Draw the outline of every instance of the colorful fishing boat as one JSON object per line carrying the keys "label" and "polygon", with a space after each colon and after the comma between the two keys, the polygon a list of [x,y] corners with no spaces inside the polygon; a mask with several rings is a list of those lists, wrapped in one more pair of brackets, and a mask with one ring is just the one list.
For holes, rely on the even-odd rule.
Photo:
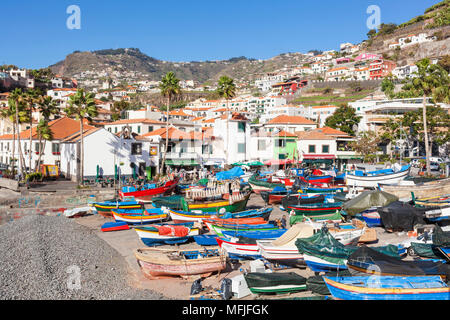
{"label": "colorful fishing boat", "polygon": [[328,203],[314,204],[292,205],[288,205],[286,209],[289,212],[294,211],[294,215],[313,216],[331,214],[335,213],[343,207],[341,202],[336,203]]}
{"label": "colorful fishing boat", "polygon": [[424,198],[433,197],[437,195],[443,195],[450,194],[450,177],[445,179],[437,180],[421,183],[409,185],[401,185],[382,185],[380,186],[382,190],[394,195],[395,195],[399,198],[408,198],[411,194],[412,191],[416,197],[420,198]]}
{"label": "colorful fishing boat", "polygon": [[198,245],[203,246],[218,246],[217,235],[196,235],[192,237],[194,238],[194,240]]}
{"label": "colorful fishing boat", "polygon": [[355,275],[407,276],[414,276],[437,275],[445,278],[450,277],[450,265],[441,262],[429,260],[409,261],[404,261],[392,256],[390,256],[366,246],[363,246],[350,255],[347,261],[347,266],[350,272]]}
{"label": "colorful fishing boat", "polygon": [[286,197],[289,193],[289,191],[284,188],[280,187],[276,187],[273,190],[269,191],[261,191],[260,194],[261,198],[265,201],[266,204],[276,204],[281,202],[282,198]]}
{"label": "colorful fishing boat", "polygon": [[252,225],[256,225],[267,224],[267,221],[262,218],[258,217],[248,218],[226,218],[210,217],[212,218],[204,219],[201,221],[204,223],[209,222],[209,223],[221,226],[224,225],[237,225],[241,224]]}
{"label": "colorful fishing boat", "polygon": [[112,210],[115,209],[119,209],[130,210],[141,209],[141,211],[143,207],[142,203],[135,201],[106,201],[102,202],[97,202],[93,204],[93,205],[99,214],[105,217],[112,217]]}
{"label": "colorful fishing boat", "polygon": [[450,206],[450,195],[447,195],[443,196],[438,196],[426,198],[418,199],[413,198],[414,204],[419,207],[446,207]]}
{"label": "colorful fishing boat", "polygon": [[314,233],[314,227],[304,223],[300,223],[293,226],[281,236],[275,240],[257,240],[257,244],[260,251],[261,256],[270,261],[284,265],[293,266],[303,266],[304,264],[303,254],[299,253],[298,249],[295,244],[296,240],[311,237]]}
{"label": "colorful fishing boat", "polygon": [[184,211],[200,211],[204,213],[219,213],[220,211],[233,213],[245,210],[246,206],[252,192],[247,192],[245,193],[240,193],[239,195],[235,195],[231,197],[227,200],[221,200],[201,202],[188,202],[184,201],[183,208]]}
{"label": "colorful fishing boat", "polygon": [[128,230],[130,229],[129,225],[125,222],[107,222],[101,226],[101,231],[104,232],[108,232],[124,230]]}
{"label": "colorful fishing boat", "polygon": [[138,249],[134,251],[135,256],[143,274],[150,279],[157,279],[163,277],[168,277],[179,276],[184,277],[192,275],[200,275],[204,277],[208,276],[215,272],[225,269],[226,265],[226,257],[220,250],[216,249],[190,250],[179,250],[148,248]]}
{"label": "colorful fishing boat", "polygon": [[252,239],[258,240],[265,239],[276,239],[282,236],[287,230],[288,229],[276,229],[278,230],[260,231],[252,231],[240,230],[226,231],[222,231],[223,236],[228,239],[233,237],[236,238],[242,237]]}
{"label": "colorful fishing boat", "polygon": [[158,196],[164,194],[169,194],[174,190],[178,183],[178,178],[173,179],[175,180],[170,180],[165,182],[146,184],[140,188],[135,186],[127,186],[121,188],[123,189],[119,192],[119,196],[122,200],[125,197],[135,197],[136,201],[147,202],[151,202],[152,197]]}
{"label": "colorful fishing boat", "polygon": [[446,221],[450,220],[450,206],[448,207],[434,208],[425,212],[425,216],[429,221],[433,223],[441,221]]}
{"label": "colorful fishing boat", "polygon": [[346,186],[363,187],[378,187],[379,184],[383,184],[388,185],[397,184],[401,181],[405,179],[409,174],[411,166],[410,165],[406,165],[401,167],[398,171],[391,169],[386,169],[380,170],[364,173],[363,171],[357,170],[351,173],[349,171],[346,175]]}
{"label": "colorful fishing boat", "polygon": [[255,174],[253,176],[249,178],[248,182],[254,192],[258,194],[262,191],[271,191],[276,187],[284,187],[284,183],[275,183],[270,181],[272,180],[265,179],[267,180],[261,179],[257,179]]}
{"label": "colorful fishing boat", "polygon": [[221,248],[227,255],[231,259],[239,259],[237,260],[246,259],[258,259],[262,257],[259,249],[255,239],[233,238],[217,237],[216,240],[218,244]]}
{"label": "colorful fishing boat", "polygon": [[133,210],[123,209],[112,209],[112,215],[116,222],[125,222],[129,224],[144,224],[153,223],[153,222],[166,220],[170,216],[166,213],[160,208],[155,208],[153,209],[146,209],[142,210],[138,209]]}
{"label": "colorful fishing boat", "polygon": [[275,225],[270,223],[262,224],[251,225],[241,224],[227,224],[217,225],[207,221],[205,221],[205,223],[208,229],[212,232],[216,234],[221,237],[223,236],[223,231],[233,231],[237,230],[242,231],[267,231],[280,229]]}
{"label": "colorful fishing boat", "polygon": [[346,277],[330,277],[324,276],[323,278],[334,299],[351,300],[450,300],[450,289],[446,283],[438,276],[412,276],[408,277],[388,276],[368,276]]}
{"label": "colorful fishing boat", "polygon": [[150,227],[141,227],[135,228],[135,230],[140,239],[145,245],[150,246],[154,246],[168,244],[177,244],[184,243],[191,239],[194,235],[199,235],[199,228],[193,227],[193,223],[190,224],[154,225]]}
{"label": "colorful fishing boat", "polygon": [[293,272],[279,273],[264,273],[252,272],[244,274],[244,277],[251,292],[255,294],[278,294],[291,293],[298,292],[306,290],[306,281],[307,279]]}

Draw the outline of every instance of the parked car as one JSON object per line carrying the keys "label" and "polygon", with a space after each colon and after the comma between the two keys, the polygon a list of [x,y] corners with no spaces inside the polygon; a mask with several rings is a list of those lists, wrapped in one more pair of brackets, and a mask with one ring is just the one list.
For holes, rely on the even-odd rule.
{"label": "parked car", "polygon": [[[438,171],[440,170],[440,166],[439,163],[435,162],[430,162],[430,170],[433,171]],[[424,170],[426,170],[426,164],[424,167]]]}

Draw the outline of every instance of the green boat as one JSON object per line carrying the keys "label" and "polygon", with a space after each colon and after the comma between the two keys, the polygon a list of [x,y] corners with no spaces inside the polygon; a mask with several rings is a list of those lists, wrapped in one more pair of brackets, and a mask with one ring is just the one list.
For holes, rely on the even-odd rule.
{"label": "green boat", "polygon": [[317,216],[321,216],[330,214],[334,214],[339,211],[343,207],[341,202],[336,203],[325,203],[311,204],[289,205],[287,206],[286,211],[289,212],[294,211],[295,215],[302,215],[310,217]]}
{"label": "green boat", "polygon": [[282,183],[275,183],[266,181],[259,179],[256,178],[256,175],[254,175],[249,178],[248,182],[252,188],[254,192],[259,194],[262,191],[271,191],[276,187],[281,187],[285,188],[285,185]]}
{"label": "green boat", "polygon": [[[326,215],[310,216],[308,216],[308,218],[315,222],[326,221],[330,221],[339,222],[343,220],[343,218],[339,211],[335,213]],[[299,223],[303,222],[306,218],[305,216],[301,215],[292,215],[289,222],[291,226],[297,223]]]}
{"label": "green boat", "polygon": [[265,273],[253,272],[251,273],[244,274],[244,277],[251,292],[255,294],[277,294],[290,293],[302,291],[305,291],[307,286],[306,283],[307,279],[293,272],[283,273]]}

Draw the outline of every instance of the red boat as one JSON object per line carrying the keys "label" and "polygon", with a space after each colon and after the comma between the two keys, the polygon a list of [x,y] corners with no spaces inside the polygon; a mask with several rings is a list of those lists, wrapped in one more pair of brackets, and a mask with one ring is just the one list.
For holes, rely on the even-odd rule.
{"label": "red boat", "polygon": [[174,178],[176,179],[170,181],[152,184],[146,184],[140,191],[134,186],[123,187],[118,196],[122,199],[125,197],[134,197],[135,201],[146,202],[150,202],[154,196],[159,196],[163,194],[168,194],[172,192],[178,183],[178,178]]}
{"label": "red boat", "polygon": [[[303,182],[307,183],[321,187],[325,184],[330,184],[332,180],[332,176],[326,175],[324,176],[311,176],[306,179],[303,177],[299,177]],[[291,186],[294,184],[294,179],[288,178],[279,178],[285,185],[286,187]]]}

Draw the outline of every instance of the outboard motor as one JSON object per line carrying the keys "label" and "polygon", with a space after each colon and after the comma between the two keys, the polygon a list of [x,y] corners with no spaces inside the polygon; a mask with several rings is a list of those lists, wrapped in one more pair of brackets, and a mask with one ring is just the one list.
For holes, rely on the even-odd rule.
{"label": "outboard motor", "polygon": [[227,278],[226,278],[222,280],[220,290],[222,299],[225,300],[229,300],[233,296],[232,289],[232,280]]}
{"label": "outboard motor", "polygon": [[191,288],[190,295],[195,295],[200,293],[203,289],[201,284],[202,278],[198,278],[200,279],[195,280],[192,285]]}

